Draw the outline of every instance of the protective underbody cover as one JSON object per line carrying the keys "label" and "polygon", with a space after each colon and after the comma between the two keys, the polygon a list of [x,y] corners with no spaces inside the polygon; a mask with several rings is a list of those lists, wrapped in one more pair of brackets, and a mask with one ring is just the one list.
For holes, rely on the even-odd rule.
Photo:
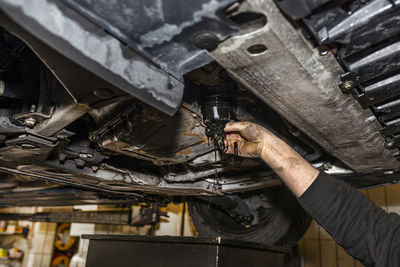
{"label": "protective underbody cover", "polygon": [[[397,169],[400,163],[392,157],[392,152],[384,148],[384,139],[379,133],[380,126],[370,110],[363,110],[351,96],[343,94],[338,87],[340,75],[343,71],[332,54],[321,55],[318,49],[312,49],[308,41],[303,39],[302,33],[298,32],[283,15],[272,0],[248,0],[241,10],[262,13],[267,17],[267,24],[262,28],[233,37],[222,43],[213,53],[217,61],[230,72],[232,76],[285,118],[322,146],[327,151],[336,157],[348,166],[358,172],[372,172],[378,170]],[[256,45],[264,45],[267,50],[252,52],[247,48]]]}
{"label": "protective underbody cover", "polygon": [[[56,67],[58,61],[67,59],[114,86],[167,114],[172,115],[177,111],[182,99],[184,86],[182,74],[211,62],[214,58],[206,51],[207,41],[195,45],[194,39],[205,31],[209,30],[215,33],[210,38],[216,44],[226,38],[237,29],[233,23],[223,17],[221,10],[231,4],[232,0],[199,0],[189,6],[177,1],[162,5],[162,1],[117,1],[96,1],[74,0],[53,1],[45,0],[30,1],[22,0],[0,0],[1,19],[14,21],[1,24],[16,24],[24,30],[9,29],[22,38],[41,58],[67,89],[77,102],[88,104],[80,96],[81,92],[74,92],[76,86],[71,86],[70,82],[74,77],[68,77]],[[58,59],[54,59],[52,54],[57,54]],[[87,88],[82,91],[92,90],[97,88]],[[36,38],[26,37],[28,33]],[[45,51],[42,46],[48,46]]]}

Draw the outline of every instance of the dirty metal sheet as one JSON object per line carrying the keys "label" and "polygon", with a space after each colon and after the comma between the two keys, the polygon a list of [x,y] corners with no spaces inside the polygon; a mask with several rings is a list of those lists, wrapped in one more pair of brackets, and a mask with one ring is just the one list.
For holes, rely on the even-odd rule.
{"label": "dirty metal sheet", "polygon": [[184,0],[148,0],[144,1],[138,0],[99,0],[95,1],[87,0],[60,0],[65,4],[135,50],[139,54],[163,69],[181,81],[181,74],[211,62],[213,58],[203,47],[196,46],[196,38],[206,37],[208,43],[215,42],[215,46],[219,41],[223,40],[238,29],[235,25],[225,17],[222,11],[237,0],[193,0],[189,2]]}
{"label": "dirty metal sheet", "polygon": [[195,113],[182,106],[174,116],[170,117],[148,106],[139,103],[134,105],[107,123],[99,129],[91,134],[91,139],[103,147],[130,156],[151,161],[160,165],[182,163],[213,150],[213,146],[208,144],[207,138],[204,132],[204,127],[201,123],[201,116]]}
{"label": "dirty metal sheet", "polygon": [[[277,112],[319,144],[328,152],[335,156],[349,167],[359,172],[370,172],[383,169],[397,169],[400,163],[392,157],[392,152],[384,148],[384,139],[379,133],[380,126],[370,110],[363,110],[350,95],[344,95],[338,87],[339,81],[339,75],[343,72],[336,60],[331,54],[321,55],[318,50],[312,48],[284,17],[272,0],[249,0],[242,8],[251,11],[264,13],[268,19],[268,23],[264,27],[241,35],[237,35],[220,44],[213,54],[216,59],[237,81],[245,86]],[[248,49],[256,46],[263,47],[266,49]]]}
{"label": "dirty metal sheet", "polygon": [[[25,0],[0,0],[0,10],[31,34],[62,55],[100,77],[115,86],[166,113],[171,115],[175,113],[182,99],[184,86],[182,81],[170,75],[122,43],[118,40],[65,5],[58,1],[42,0],[33,1]],[[97,88],[87,88],[92,90]]]}

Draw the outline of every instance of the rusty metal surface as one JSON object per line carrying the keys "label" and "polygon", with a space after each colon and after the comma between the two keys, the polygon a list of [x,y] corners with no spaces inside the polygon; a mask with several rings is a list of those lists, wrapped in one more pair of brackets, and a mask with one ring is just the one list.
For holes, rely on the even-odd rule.
{"label": "rusty metal surface", "polygon": [[161,177],[168,182],[191,182],[223,172],[249,170],[260,165],[259,162],[249,159],[239,159],[230,155],[225,155],[219,151],[215,152],[214,144],[210,143],[205,133],[205,127],[202,121],[202,115],[195,107],[183,104],[175,115],[171,117],[141,103],[133,101],[126,103],[117,116],[111,119],[97,130],[90,133],[90,138],[101,148],[139,159],[149,161],[160,167]]}
{"label": "rusty metal surface", "polygon": [[[327,151],[357,172],[369,172],[385,169],[398,169],[399,165],[398,161],[393,158],[390,151],[383,147],[384,140],[379,133],[379,124],[369,110],[364,110],[349,96],[343,95],[338,87],[339,76],[343,71],[331,53],[321,56],[318,49],[311,47],[281,13],[272,0],[249,0],[240,7],[243,11],[250,11],[262,13],[267,17],[267,24],[263,27],[254,31],[232,37],[219,45],[213,52],[214,57],[238,82],[246,87],[286,119],[318,143]],[[264,45],[267,50],[261,51],[247,50],[253,45]]]}
{"label": "rusty metal surface", "polygon": [[21,165],[16,169],[4,167],[0,166],[0,172],[10,173],[56,183],[70,185],[80,188],[129,196],[138,196],[138,192],[142,192],[139,194],[188,196],[201,195],[218,195],[222,194],[249,191],[278,185],[282,182],[275,174],[270,172],[260,173],[249,173],[244,176],[217,180],[211,179],[206,179],[190,182],[168,182],[164,180],[157,181],[158,177],[150,174],[146,174],[124,170],[110,169],[106,166],[96,171],[86,167],[79,169],[70,163],[62,165],[54,161],[52,162],[47,162],[41,166],[33,165]]}
{"label": "rusty metal surface", "polygon": [[201,116],[182,105],[173,118],[148,106],[140,103],[136,103],[127,110],[105,124],[99,129],[91,134],[91,139],[97,143],[101,147],[133,157],[148,160],[158,165],[176,164],[188,161],[198,156],[214,150],[213,145],[209,145],[204,131],[204,127],[201,122]]}
{"label": "rusty metal surface", "polygon": [[53,149],[57,146],[58,142],[55,138],[44,137],[33,135],[27,134],[23,134],[13,139],[10,139],[5,142],[5,146],[0,148],[0,166],[15,166],[18,162],[31,163],[35,163],[43,161],[47,158]]}

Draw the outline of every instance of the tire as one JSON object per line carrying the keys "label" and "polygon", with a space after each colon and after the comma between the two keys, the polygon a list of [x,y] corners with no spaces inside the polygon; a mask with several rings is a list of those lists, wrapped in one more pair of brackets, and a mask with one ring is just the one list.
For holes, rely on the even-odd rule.
{"label": "tire", "polygon": [[207,202],[198,200],[193,200],[189,202],[189,212],[195,227],[200,236],[214,237],[219,236],[231,239],[236,239],[266,244],[290,247],[294,246],[303,235],[311,222],[311,217],[304,211],[290,191],[284,186],[269,188],[261,191],[239,195],[249,208],[258,207],[251,210],[252,215],[259,212],[257,221],[251,227],[247,228],[239,224],[227,213]]}

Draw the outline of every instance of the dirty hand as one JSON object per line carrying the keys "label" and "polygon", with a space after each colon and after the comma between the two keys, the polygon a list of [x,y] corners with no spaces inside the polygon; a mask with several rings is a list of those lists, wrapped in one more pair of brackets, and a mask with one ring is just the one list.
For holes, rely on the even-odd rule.
{"label": "dirty hand", "polygon": [[236,122],[232,123],[227,123],[225,129],[226,134],[225,145],[229,154],[236,154],[245,157],[259,157],[271,167],[281,178],[292,191],[296,197],[300,197],[314,181],[319,174],[319,170],[316,169],[304,159],[292,148],[279,138],[266,129],[256,124],[248,122]]}
{"label": "dirty hand", "polygon": [[264,140],[269,131],[264,128],[256,124],[249,122],[232,122],[226,124],[225,129],[226,135],[225,142],[225,146],[227,149],[226,153],[231,154],[235,154],[244,157],[248,157],[252,158],[261,157],[263,151],[264,145]]}

